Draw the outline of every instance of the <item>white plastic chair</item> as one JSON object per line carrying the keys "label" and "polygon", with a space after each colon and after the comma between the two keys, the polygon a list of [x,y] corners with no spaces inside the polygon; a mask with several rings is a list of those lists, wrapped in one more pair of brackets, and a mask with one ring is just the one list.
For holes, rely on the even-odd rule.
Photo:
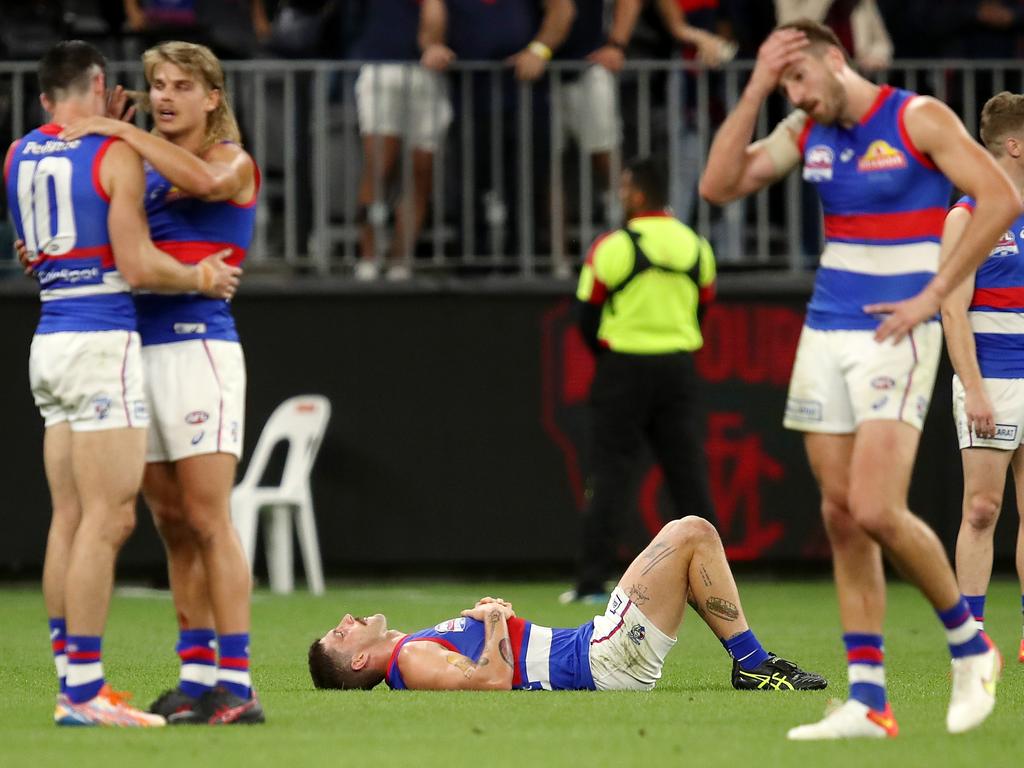
{"label": "white plastic chair", "polygon": [[[256,535],[260,513],[266,508],[270,513],[270,524],[264,535],[271,590],[277,593],[290,593],[294,590],[292,516],[297,517],[297,532],[309,590],[316,595],[324,593],[324,580],[310,485],[310,474],[330,417],[331,409],[330,401],[322,395],[302,395],[287,399],[277,407],[264,426],[243,479],[232,491],[231,513],[251,570],[255,559]],[[274,447],[281,441],[288,442],[288,452],[279,486],[258,486]]]}

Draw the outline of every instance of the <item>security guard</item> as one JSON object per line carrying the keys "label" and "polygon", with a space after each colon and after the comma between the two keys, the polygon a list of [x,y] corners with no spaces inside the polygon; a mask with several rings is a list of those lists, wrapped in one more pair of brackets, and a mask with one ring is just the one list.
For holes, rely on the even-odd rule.
{"label": "security guard", "polygon": [[643,441],[647,440],[662,468],[671,497],[681,515],[694,514],[713,519],[703,444],[703,416],[696,399],[698,383],[692,354],[703,345],[698,316],[714,295],[716,269],[711,245],[667,211],[667,187],[664,164],[645,157],[628,164],[622,172],[618,194],[628,221],[624,227],[598,237],[589,252],[580,279],[577,294],[581,333],[599,358],[591,392],[592,426],[592,469],[576,588],[562,595],[562,601],[598,601],[605,593],[605,578],[615,564],[615,518],[630,507]]}

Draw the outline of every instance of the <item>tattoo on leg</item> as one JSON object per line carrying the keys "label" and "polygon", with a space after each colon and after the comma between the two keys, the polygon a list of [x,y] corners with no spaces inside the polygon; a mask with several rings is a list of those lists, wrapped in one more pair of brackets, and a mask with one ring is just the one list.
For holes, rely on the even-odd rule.
{"label": "tattoo on leg", "polygon": [[[647,556],[647,558],[651,561],[641,573],[641,575],[647,575],[661,562],[672,555],[676,551],[676,547],[667,547],[657,552]],[[665,545],[658,545],[658,547],[665,547]]]}
{"label": "tattoo on leg", "polygon": [[628,591],[628,596],[631,601],[638,606],[642,606],[650,600],[650,597],[646,585],[640,584],[632,584]]}
{"label": "tattoo on leg", "polygon": [[739,610],[736,605],[722,598],[711,596],[705,602],[705,606],[710,613],[720,618],[730,621],[736,620],[739,616]]}
{"label": "tattoo on leg", "polygon": [[712,586],[712,582],[706,568],[702,562],[699,566],[699,571],[703,582],[706,587]]}
{"label": "tattoo on leg", "polygon": [[506,638],[502,638],[499,642],[499,653],[502,659],[510,668],[514,668],[514,662],[510,647],[509,640]]}

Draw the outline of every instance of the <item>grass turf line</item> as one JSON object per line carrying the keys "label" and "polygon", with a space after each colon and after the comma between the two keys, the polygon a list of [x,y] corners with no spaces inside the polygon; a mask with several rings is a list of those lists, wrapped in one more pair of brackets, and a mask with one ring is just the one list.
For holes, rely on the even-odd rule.
{"label": "grass turf line", "polygon": [[[1020,724],[1024,709],[1024,667],[1015,660],[1021,629],[1017,583],[997,580],[989,593],[987,628],[1007,659],[995,714],[976,732],[951,737],[943,728],[950,684],[948,657],[938,620],[917,593],[901,583],[890,587],[886,642],[890,695],[902,734],[893,742],[788,743],[783,736],[788,727],[820,718],[829,698],[846,694],[844,659],[832,586],[826,582],[748,581],[740,591],[749,621],[766,647],[830,678],[825,692],[791,693],[735,692],[729,685],[729,660],[718,642],[690,610],[658,687],[652,693],[534,692],[486,693],[389,692],[383,685],[371,693],[312,691],[305,664],[306,647],[347,611],[358,615],[382,610],[393,627],[409,631],[438,623],[487,593],[512,600],[520,616],[551,626],[573,626],[593,616],[594,606],[560,606],[554,601],[561,584],[461,583],[341,584],[320,599],[301,592],[288,598],[258,592],[253,607],[253,670],[269,722],[254,728],[183,727],[129,732],[113,729],[59,729],[51,721],[55,682],[41,595],[35,588],[0,589],[0,763],[4,766],[92,765],[201,766],[300,766],[354,759],[378,765],[441,766],[481,765],[598,766],[672,765],[689,766],[891,766],[1014,765],[1019,764]],[[104,651],[106,673],[115,688],[130,689],[143,707],[176,679],[174,611],[166,597],[118,597],[114,600]]]}

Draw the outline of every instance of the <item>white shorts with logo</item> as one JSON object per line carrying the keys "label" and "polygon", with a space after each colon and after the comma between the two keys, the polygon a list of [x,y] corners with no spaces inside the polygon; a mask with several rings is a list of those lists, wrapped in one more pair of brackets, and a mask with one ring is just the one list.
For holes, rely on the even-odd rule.
{"label": "white shorts with logo", "polygon": [[621,141],[621,129],[616,101],[616,82],[615,75],[602,66],[595,64],[585,69],[577,80],[562,85],[561,96],[562,113],[566,132],[577,141],[582,151],[589,154],[612,151]]}
{"label": "white shorts with logo", "polygon": [[905,422],[921,430],[930,402],[942,346],[942,330],[939,322],[928,322],[918,326],[896,345],[889,340],[879,343],[874,340],[874,330],[819,330],[803,326],[791,378],[784,421],[785,428],[808,432],[852,434],[860,423],[870,420],[893,420]]}
{"label": "white shorts with logo", "polygon": [[958,376],[954,375],[952,384],[954,421],[956,426],[960,450],[971,447],[982,447],[1013,451],[1020,446],[1024,429],[1024,379],[984,378],[983,384],[993,406],[996,431],[995,438],[981,438],[976,436],[968,428],[965,403],[965,390]]}
{"label": "white shorts with logo", "polygon": [[225,452],[241,458],[244,424],[246,377],[244,357],[239,343],[219,340],[189,340],[144,346],[142,354],[146,377],[146,391],[152,414],[147,450],[146,462],[173,462],[192,456]]}
{"label": "white shorts with logo", "polygon": [[31,346],[29,370],[30,384],[34,399],[47,428],[67,421],[73,431],[92,431],[125,428],[144,428],[150,423],[145,397],[139,335],[135,331],[113,330],[84,332],[63,332],[34,335]]}
{"label": "white shorts with logo", "polygon": [[448,129],[452,119],[452,109],[445,81],[440,73],[428,70],[415,63],[405,64],[366,64],[361,67],[355,85],[358,124],[361,136],[375,135],[400,137],[410,142],[414,148],[430,152],[436,151]]}
{"label": "white shorts with logo", "polygon": [[676,641],[659,630],[628,597],[621,588],[615,587],[604,614],[593,619],[594,628],[589,653],[592,676],[597,690],[651,690],[660,678],[665,659]]}

